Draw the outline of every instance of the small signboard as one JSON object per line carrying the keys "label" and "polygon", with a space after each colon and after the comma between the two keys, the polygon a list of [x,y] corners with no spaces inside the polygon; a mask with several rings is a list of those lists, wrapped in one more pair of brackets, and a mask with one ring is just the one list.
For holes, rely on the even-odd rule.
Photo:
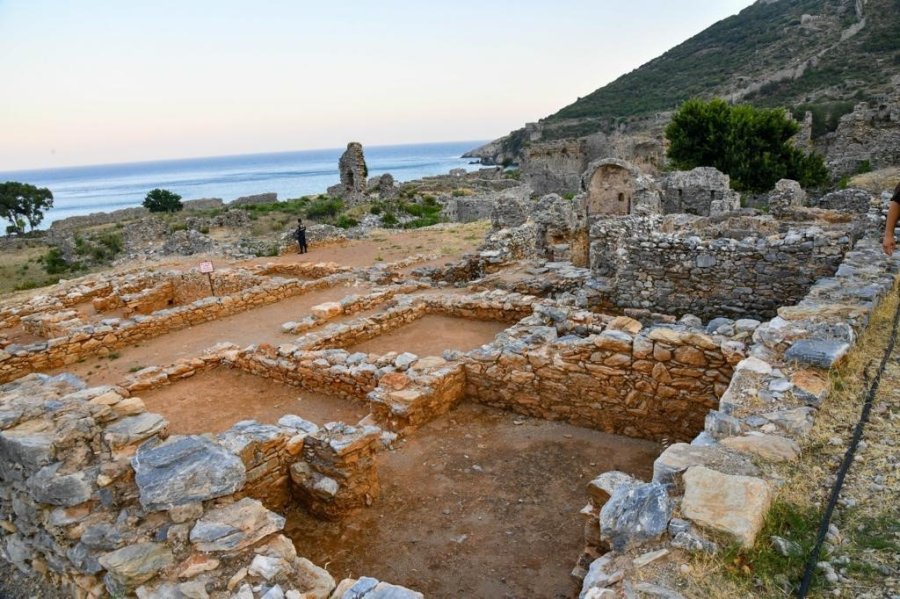
{"label": "small signboard", "polygon": [[200,272],[205,274],[209,274],[214,272],[214,268],[213,263],[209,261],[205,261],[200,263]]}

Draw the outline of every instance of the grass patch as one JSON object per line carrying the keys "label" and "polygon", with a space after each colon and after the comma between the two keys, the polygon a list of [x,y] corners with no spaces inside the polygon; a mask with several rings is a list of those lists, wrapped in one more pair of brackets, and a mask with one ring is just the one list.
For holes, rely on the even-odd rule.
{"label": "grass patch", "polygon": [[[775,596],[795,590],[802,578],[807,557],[814,546],[816,535],[822,512],[817,508],[799,505],[776,499],[768,514],[764,528],[760,533],[756,544],[752,549],[746,550],[737,545],[731,545],[725,548],[720,557],[725,575],[738,586],[746,589],[748,593],[754,592],[761,596]],[[771,536],[778,536],[797,544],[801,551],[784,557],[771,542]],[[813,579],[813,589],[822,588],[823,581],[817,572]]]}

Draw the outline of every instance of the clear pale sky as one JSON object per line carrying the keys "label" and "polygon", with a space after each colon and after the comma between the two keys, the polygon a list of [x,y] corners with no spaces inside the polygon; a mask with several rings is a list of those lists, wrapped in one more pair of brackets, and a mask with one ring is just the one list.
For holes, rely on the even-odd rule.
{"label": "clear pale sky", "polygon": [[218,0],[0,0],[0,170],[338,147],[352,139],[371,145],[494,138],[545,116],[644,63],[715,22],[752,4],[752,0],[547,0],[430,2],[401,0],[364,1]]}

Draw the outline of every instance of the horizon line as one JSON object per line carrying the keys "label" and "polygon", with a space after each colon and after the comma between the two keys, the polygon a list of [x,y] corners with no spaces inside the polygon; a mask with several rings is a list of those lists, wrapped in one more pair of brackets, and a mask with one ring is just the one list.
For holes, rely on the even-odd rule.
{"label": "horizon line", "polygon": [[[326,148],[312,148],[266,152],[256,152],[197,156],[186,156],[174,158],[162,158],[119,162],[84,164],[49,167],[33,167],[21,169],[0,171],[0,175],[21,174],[45,171],[52,171],[85,168],[110,167],[132,165],[141,165],[171,162],[181,162],[193,160],[231,158],[257,156],[271,156],[304,152],[329,151],[344,151],[346,147],[330,147]],[[408,142],[400,143],[363,145],[363,151],[366,147],[375,148],[386,148],[410,146],[436,145],[456,143],[464,143],[483,144],[486,140],[447,140],[445,141],[421,142]],[[477,149],[477,145],[471,149]]]}

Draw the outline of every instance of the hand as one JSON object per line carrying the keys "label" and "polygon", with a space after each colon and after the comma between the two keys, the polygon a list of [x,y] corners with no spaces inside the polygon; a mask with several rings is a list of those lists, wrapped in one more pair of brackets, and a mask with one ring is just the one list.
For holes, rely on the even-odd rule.
{"label": "hand", "polygon": [[895,239],[892,235],[886,234],[883,240],[883,249],[886,255],[892,256],[896,244]]}

